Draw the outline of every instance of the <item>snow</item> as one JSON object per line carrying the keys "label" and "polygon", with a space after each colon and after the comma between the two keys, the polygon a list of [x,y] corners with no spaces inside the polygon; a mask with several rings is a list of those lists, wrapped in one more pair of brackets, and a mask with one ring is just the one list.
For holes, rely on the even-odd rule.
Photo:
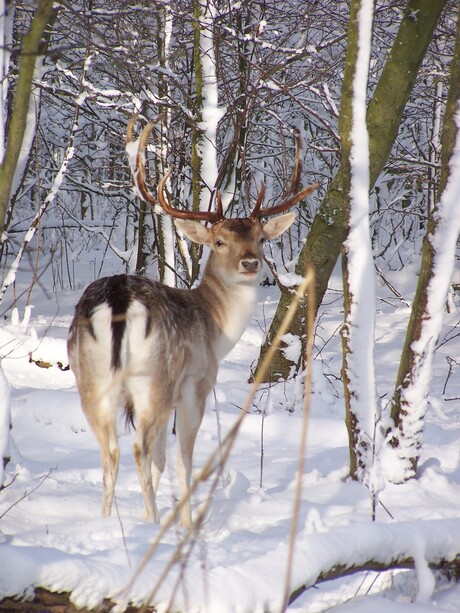
{"label": "snow", "polygon": [[[120,427],[121,468],[116,490],[116,510],[111,518],[101,520],[102,476],[98,446],[81,411],[72,373],[66,370],[65,338],[79,292],[63,291],[47,295],[37,286],[33,293],[34,310],[21,311],[0,330],[2,366],[11,391],[12,426],[4,488],[0,493],[0,596],[30,594],[35,586],[71,593],[71,599],[78,607],[96,607],[107,597],[120,604],[146,600],[182,542],[180,564],[174,564],[153,597],[159,611],[167,611],[171,600],[175,610],[218,613],[278,611],[282,600],[303,416],[300,402],[290,402],[299,395],[299,382],[291,381],[260,390],[243,422],[222,475],[217,479],[211,501],[206,501],[215,477],[199,485],[192,499],[194,516],[206,510],[202,527],[190,542],[184,541],[188,533],[175,524],[166,531],[151,558],[146,556],[162,528],[143,520],[143,503],[131,452],[133,434]],[[317,346],[303,483],[290,591],[315,581],[321,573],[336,564],[362,563],[371,558],[386,563],[393,557],[414,556],[416,569],[377,573],[371,571],[319,584],[288,605],[288,612],[337,610],[342,611],[425,612],[429,610],[458,611],[460,588],[427,568],[427,559],[451,558],[460,551],[460,422],[458,418],[460,381],[456,370],[444,389],[448,368],[446,357],[455,355],[455,340],[441,345],[435,355],[433,384],[418,478],[401,485],[387,484],[379,497],[375,522],[371,522],[372,499],[365,485],[348,480],[348,453],[342,394],[330,374],[339,375],[341,366],[340,340],[336,331],[341,321],[340,302],[323,308],[320,315],[325,346]],[[279,296],[274,288],[263,288],[256,313],[241,340],[221,364],[215,394],[211,396],[196,447],[194,472],[198,472],[240,417],[250,386],[246,383],[252,362],[257,358],[264,321],[272,316]],[[409,312],[399,301],[390,301],[386,286],[380,287],[377,305],[377,353],[379,393],[387,393],[392,387]],[[168,434],[168,464],[159,487],[158,500],[161,521],[164,526],[177,500],[174,435]],[[458,320],[458,296],[456,311],[446,315],[442,337],[452,333]],[[27,271],[21,270],[17,290],[27,286]],[[405,290],[397,274],[391,281],[404,296]],[[41,369],[29,355],[50,365]],[[335,277],[330,285],[337,288],[341,281]],[[263,473],[261,485],[261,446],[263,450]]]}

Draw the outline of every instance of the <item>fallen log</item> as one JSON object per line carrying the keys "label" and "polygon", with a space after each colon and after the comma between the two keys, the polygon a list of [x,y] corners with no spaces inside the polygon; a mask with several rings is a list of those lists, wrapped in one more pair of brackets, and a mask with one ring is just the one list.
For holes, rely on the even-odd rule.
{"label": "fallen log", "polygon": [[[436,585],[431,571],[436,569],[444,571],[451,579],[458,581],[460,577],[460,519],[454,518],[433,520],[422,520],[388,523],[373,522],[352,524],[325,532],[309,535],[296,546],[297,561],[289,601],[292,602],[308,589],[317,584],[364,571],[374,571],[381,572],[398,569],[415,569],[417,577],[418,591],[416,597],[421,600],[429,600]],[[307,561],[307,567],[302,569],[303,561]]]}
{"label": "fallen log", "polygon": [[[289,598],[288,604],[292,604],[296,600],[309,589],[321,583],[363,572],[384,572],[393,570],[416,569],[416,561],[412,558],[393,560],[389,564],[385,564],[372,560],[358,566],[353,565],[348,567],[341,565],[332,568],[320,574],[313,585],[307,583],[299,587],[292,592]],[[455,559],[450,561],[442,559],[435,563],[428,563],[428,567],[432,570],[438,570],[448,579],[456,582],[460,581],[460,552]]]}
{"label": "fallen log", "polygon": [[[421,520],[387,523],[372,522],[351,524],[312,534],[299,534],[296,542],[291,586],[289,592],[289,603],[293,602],[308,589],[318,584],[357,573],[371,571],[382,572],[400,569],[415,569],[418,588],[416,598],[422,602],[428,602],[436,588],[436,582],[432,571],[437,570],[452,581],[460,581],[460,519]],[[72,601],[72,592],[61,591],[65,586],[65,578],[60,592],[53,591],[53,582],[41,587],[23,586],[24,593],[31,594],[28,601],[22,596],[9,594],[0,601],[0,612],[53,613],[88,613],[88,609],[77,607]],[[91,611],[108,613],[116,606],[114,601],[106,599]],[[265,561],[269,560],[274,568],[279,560],[279,549],[264,556]],[[126,609],[127,613],[154,612],[156,607],[131,607]],[[277,593],[272,593],[266,597],[272,604],[277,603]],[[253,565],[255,576],[253,581],[257,581],[258,559],[254,558]],[[230,567],[227,574],[231,583],[233,575],[241,581],[240,573],[235,575]],[[281,586],[280,577],[274,577],[274,582]],[[210,567],[209,579],[211,586],[213,571]],[[282,576],[283,568],[282,562],[279,568]],[[281,609],[277,605],[273,610]],[[249,575],[247,581],[253,580]],[[181,610],[178,603],[177,610]]]}
{"label": "fallen log", "polygon": [[[70,593],[66,592],[53,592],[43,588],[36,587],[32,599],[23,599],[11,597],[6,598],[0,601],[0,613],[94,613],[94,609],[91,611],[85,608],[78,608],[70,601]],[[124,613],[154,613],[155,609],[152,607],[128,607]],[[106,600],[95,610],[101,613],[110,613],[116,603]]]}

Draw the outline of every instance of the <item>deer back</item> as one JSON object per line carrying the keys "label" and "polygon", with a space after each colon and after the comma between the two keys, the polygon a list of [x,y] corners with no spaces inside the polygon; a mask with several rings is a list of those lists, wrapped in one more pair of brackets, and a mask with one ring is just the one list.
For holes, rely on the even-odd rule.
{"label": "deer back", "polygon": [[217,361],[215,349],[219,339],[219,326],[210,314],[206,304],[195,290],[178,290],[136,275],[118,275],[99,279],[88,286],[77,305],[69,334],[68,344],[71,367],[81,382],[99,372],[101,381],[110,373],[119,370],[127,376],[143,376],[160,380],[164,386],[172,385],[176,387],[185,376],[195,374],[194,370],[207,371],[214,377],[217,370]]}

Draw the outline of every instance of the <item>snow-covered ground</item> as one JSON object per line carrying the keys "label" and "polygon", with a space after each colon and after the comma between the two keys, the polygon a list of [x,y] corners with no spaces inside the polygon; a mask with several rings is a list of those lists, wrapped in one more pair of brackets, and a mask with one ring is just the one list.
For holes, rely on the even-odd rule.
{"label": "snow-covered ground", "polygon": [[[11,388],[11,461],[6,468],[5,488],[0,492],[0,596],[30,594],[34,586],[69,592],[76,606],[95,607],[106,597],[118,602],[142,603],[151,593],[168,563],[173,559],[185,533],[177,525],[166,533],[150,558],[145,558],[161,527],[143,521],[143,502],[131,454],[132,434],[120,427],[121,463],[114,516],[104,520],[99,517],[102,492],[99,449],[81,411],[72,373],[59,367],[66,365],[65,337],[79,292],[42,292],[38,285],[33,292],[33,309],[29,321],[6,319],[0,331],[2,366]],[[329,291],[317,323],[313,392],[302,498],[290,592],[334,564],[361,563],[373,557],[384,562],[396,552],[416,558],[417,570],[360,573],[310,588],[288,607],[288,611],[421,612],[430,610],[459,611],[460,587],[428,571],[425,558],[460,550],[460,377],[459,302],[447,317],[435,362],[435,371],[418,479],[399,486],[386,484],[372,523],[372,500],[365,486],[347,479],[348,450],[340,376],[341,360],[339,330],[342,318],[340,292]],[[196,611],[214,613],[278,611],[283,594],[303,408],[292,401],[299,393],[294,382],[261,388],[249,415],[245,418],[228,462],[216,488],[202,530],[165,577],[153,599],[159,610]],[[198,471],[239,416],[249,388],[248,375],[277,302],[277,289],[263,288],[259,308],[242,339],[221,365],[215,396],[210,401],[196,445],[195,466]],[[390,396],[410,310],[383,285],[378,288],[376,367],[378,389],[384,400]],[[158,505],[163,524],[177,499],[174,436],[169,435],[168,464],[159,489]],[[200,485],[192,500],[195,515],[203,507],[211,484]],[[406,296],[404,273],[397,273],[390,280]],[[38,360],[52,364],[48,369],[37,366]]]}

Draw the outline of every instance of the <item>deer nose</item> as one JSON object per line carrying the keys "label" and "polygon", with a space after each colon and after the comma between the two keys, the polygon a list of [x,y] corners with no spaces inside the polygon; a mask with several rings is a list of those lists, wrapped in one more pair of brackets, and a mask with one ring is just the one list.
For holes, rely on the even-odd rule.
{"label": "deer nose", "polygon": [[252,273],[257,272],[259,268],[259,260],[255,258],[246,258],[241,261],[241,264],[245,272]]}

